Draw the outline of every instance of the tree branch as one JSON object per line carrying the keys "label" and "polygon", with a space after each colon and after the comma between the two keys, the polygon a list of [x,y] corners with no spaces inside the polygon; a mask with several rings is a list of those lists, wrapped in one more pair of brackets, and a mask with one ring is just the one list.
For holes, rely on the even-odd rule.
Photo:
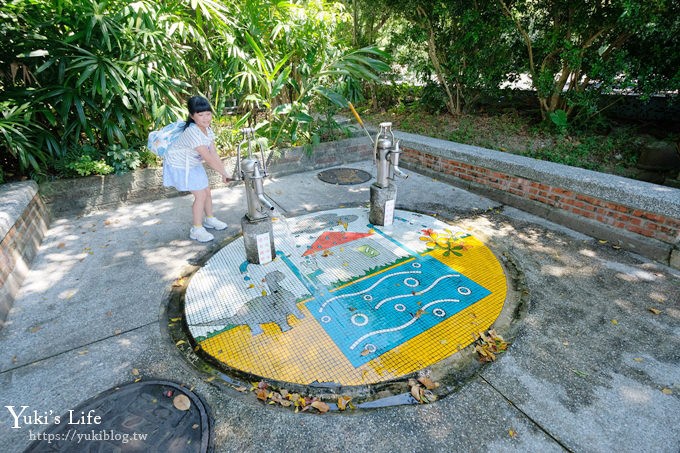
{"label": "tree branch", "polygon": [[436,47],[434,31],[428,18],[421,6],[417,6],[418,13],[427,21],[427,30],[429,34],[428,39],[428,53],[436,74],[438,80],[445,90],[448,98],[447,107],[449,111],[452,115],[456,113],[454,99],[449,86],[444,76],[444,72],[439,62],[436,52]]}

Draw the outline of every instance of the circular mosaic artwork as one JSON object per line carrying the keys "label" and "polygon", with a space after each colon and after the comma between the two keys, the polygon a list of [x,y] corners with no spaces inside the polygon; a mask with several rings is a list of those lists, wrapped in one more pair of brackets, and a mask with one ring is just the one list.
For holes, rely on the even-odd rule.
{"label": "circular mosaic artwork", "polygon": [[185,296],[185,317],[191,334],[203,351],[230,368],[269,379],[306,385],[330,383],[341,385],[365,385],[396,379],[432,365],[454,354],[474,341],[475,334],[489,328],[499,316],[506,298],[507,286],[504,270],[490,249],[470,234],[429,216],[406,211],[395,210],[393,225],[383,227],[370,225],[365,207],[327,211],[273,222],[277,257],[267,264],[258,265],[247,263],[242,237],[233,241],[219,251],[191,278]]}

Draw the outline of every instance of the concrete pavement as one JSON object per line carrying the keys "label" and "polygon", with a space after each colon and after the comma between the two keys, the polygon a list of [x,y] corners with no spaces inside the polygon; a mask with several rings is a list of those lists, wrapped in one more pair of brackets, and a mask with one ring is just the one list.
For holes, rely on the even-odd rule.
{"label": "concrete pavement", "polygon": [[[252,393],[235,391],[187,362],[168,334],[166,307],[174,280],[190,272],[221,245],[238,234],[246,205],[242,186],[213,190],[216,214],[230,225],[209,245],[188,240],[191,196],[185,196],[125,206],[107,211],[54,219],[0,334],[0,451],[22,451],[30,442],[31,433],[44,431],[45,425],[24,423],[17,429],[6,406],[26,406],[40,415],[60,415],[109,388],[143,378],[182,383],[205,399],[214,421],[215,451],[564,451],[678,451],[680,440],[680,272],[525,213],[412,172],[410,179],[399,182],[398,208],[433,214],[473,233],[499,257],[512,261],[521,272],[529,295],[509,350],[447,397],[430,405],[402,406],[319,415],[296,414],[291,410],[262,404]],[[313,171],[269,179],[264,188],[285,216],[368,203],[370,182],[353,186],[335,186],[320,182]],[[373,172],[369,163],[350,166]]]}

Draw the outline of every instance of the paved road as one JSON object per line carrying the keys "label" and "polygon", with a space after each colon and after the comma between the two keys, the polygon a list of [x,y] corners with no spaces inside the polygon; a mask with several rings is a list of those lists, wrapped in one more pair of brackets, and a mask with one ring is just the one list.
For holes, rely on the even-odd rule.
{"label": "paved road", "polygon": [[[680,441],[680,273],[559,226],[414,173],[408,180],[399,182],[398,207],[432,213],[469,230],[499,256],[515,262],[530,294],[509,350],[450,395],[431,405],[405,406],[320,415],[296,414],[289,410],[260,404],[252,393],[240,393],[217,384],[185,361],[168,335],[164,311],[173,282],[240,230],[240,219],[246,210],[242,186],[213,191],[217,214],[230,225],[213,244],[200,244],[187,239],[191,198],[186,196],[53,220],[0,337],[0,451],[22,451],[45,426],[35,422],[64,413],[104,391],[140,378],[184,383],[206,401],[213,417],[215,451],[504,451],[631,451],[678,452]],[[265,191],[286,215],[368,203],[370,182],[353,186],[335,186],[318,181],[315,171],[268,180]],[[15,427],[7,406],[27,406],[38,415]],[[370,170],[367,164],[353,166]]]}

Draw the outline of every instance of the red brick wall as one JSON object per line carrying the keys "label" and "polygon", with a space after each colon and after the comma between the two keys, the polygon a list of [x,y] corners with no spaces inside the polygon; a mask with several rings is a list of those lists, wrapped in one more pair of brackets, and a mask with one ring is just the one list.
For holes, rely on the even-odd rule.
{"label": "red brick wall", "polygon": [[[0,288],[10,289],[6,286],[17,286],[18,281],[22,279],[22,275],[12,275],[23,269],[25,271],[35,255],[48,227],[48,213],[45,205],[37,193],[30,202],[28,206],[7,233],[0,243]],[[10,276],[16,280],[13,285],[4,286]],[[2,293],[3,298],[13,298],[15,294],[6,294]],[[8,307],[8,301],[0,301],[4,307]],[[5,313],[0,313],[0,323],[3,319]]]}
{"label": "red brick wall", "polygon": [[675,243],[680,235],[680,220],[655,213],[613,202],[554,186],[494,170],[453,160],[411,149],[404,149],[401,158],[404,162],[412,164],[417,168],[424,168],[481,186],[519,196],[572,214],[586,218],[617,229],[624,230],[671,244]]}

